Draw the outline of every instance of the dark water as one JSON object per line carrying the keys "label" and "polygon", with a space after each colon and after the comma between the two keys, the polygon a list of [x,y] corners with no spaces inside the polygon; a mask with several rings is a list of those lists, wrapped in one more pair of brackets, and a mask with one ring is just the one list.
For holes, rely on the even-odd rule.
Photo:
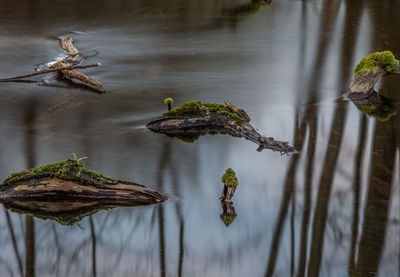
{"label": "dark water", "polygon": [[[0,276],[367,276],[398,276],[400,272],[400,119],[398,114],[383,122],[363,114],[354,104],[342,97],[351,82],[353,68],[360,58],[374,51],[390,50],[400,57],[400,5],[399,1],[355,0],[276,1],[256,12],[246,12],[245,1],[194,0],[142,1],[13,1],[3,0],[0,7],[0,76],[30,72],[34,65],[60,58],[57,37],[72,33],[77,47],[82,50],[100,46],[100,54],[87,62],[103,62],[103,67],[85,70],[87,74],[103,83],[108,93],[101,95],[60,83],[44,86],[28,83],[0,83],[0,180],[13,172],[66,159],[76,152],[78,156],[89,156],[84,165],[110,176],[143,184],[167,194],[172,199],[160,205],[132,208],[121,208],[100,212],[70,227],[4,210],[0,212]],[[221,103],[227,99],[247,111],[262,134],[288,141],[299,149],[299,154],[286,157],[271,151],[257,152],[255,143],[226,136],[205,136],[191,144],[153,133],[145,128],[146,123],[166,110],[162,99],[171,96],[178,105],[192,99]],[[220,177],[228,166],[236,171],[240,184],[233,201],[237,216],[228,228],[221,220],[222,209],[218,199],[222,187]],[[382,95],[400,100],[400,74],[384,78],[377,88]]]}

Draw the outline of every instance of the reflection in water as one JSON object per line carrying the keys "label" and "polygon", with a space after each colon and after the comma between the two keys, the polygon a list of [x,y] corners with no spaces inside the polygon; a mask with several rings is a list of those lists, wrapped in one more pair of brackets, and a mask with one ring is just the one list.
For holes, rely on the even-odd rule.
{"label": "reflection in water", "polygon": [[[20,73],[25,66],[54,58],[55,38],[73,29],[79,48],[101,47],[101,58],[108,69],[94,69],[89,73],[107,85],[109,94],[98,95],[77,89],[41,87],[26,83],[6,83],[0,89],[0,176],[2,180],[11,172],[51,160],[59,160],[72,152],[90,157],[90,167],[110,175],[154,185],[157,190],[170,195],[172,200],[155,207],[120,208],[98,213],[82,220],[79,226],[65,227],[50,221],[29,218],[6,210],[0,216],[0,271],[6,276],[38,275],[43,276],[245,276],[250,273],[254,276],[398,276],[400,264],[400,186],[400,117],[392,112],[391,99],[400,99],[397,75],[383,79],[378,95],[352,104],[339,98],[349,86],[354,65],[360,58],[373,51],[390,50],[399,57],[400,33],[397,28],[400,18],[399,1],[358,0],[276,1],[248,17],[228,13],[252,1],[177,1],[140,0],[112,2],[70,1],[68,6],[59,3],[5,0],[0,11],[0,72]],[[258,153],[246,141],[219,136],[206,136],[189,144],[159,136],[144,129],[145,123],[164,111],[165,107],[159,104],[167,95],[182,103],[190,99],[220,102],[228,97],[237,105],[245,108],[261,130],[267,130],[280,139],[291,138],[299,153],[288,157],[266,152]],[[240,215],[227,229],[221,222],[221,205],[214,200],[221,187],[215,185],[222,171],[229,167],[235,168],[246,186],[240,187],[235,199]],[[383,107],[386,121],[381,121],[361,113],[357,106],[367,106],[370,111],[373,103],[374,108]],[[234,208],[222,207],[226,214]]]}
{"label": "reflection in water", "polygon": [[379,95],[376,91],[372,91],[369,95],[364,97],[358,98],[354,98],[349,94],[347,95],[350,99],[357,107],[360,111],[367,115],[374,117],[380,121],[386,121],[396,114],[397,110],[396,101],[397,103],[400,101],[395,100]]}
{"label": "reflection in water", "polygon": [[221,205],[223,213],[220,216],[221,221],[223,222],[226,227],[230,227],[228,226],[231,225],[235,219],[237,215],[235,211],[235,209],[232,202],[221,201]]}

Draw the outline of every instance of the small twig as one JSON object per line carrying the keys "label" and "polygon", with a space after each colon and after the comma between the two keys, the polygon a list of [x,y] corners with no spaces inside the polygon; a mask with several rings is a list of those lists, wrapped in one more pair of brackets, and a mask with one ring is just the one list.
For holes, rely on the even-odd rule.
{"label": "small twig", "polygon": [[66,54],[69,56],[74,56],[89,52],[96,52],[98,55],[99,51],[99,48],[97,47],[95,48],[86,50],[72,54]]}
{"label": "small twig", "polygon": [[12,76],[4,78],[0,78],[0,81],[8,81],[12,80],[25,78],[30,77],[37,75],[43,74],[60,71],[62,70],[81,69],[93,67],[101,66],[101,63],[96,63],[96,64],[76,65],[69,66],[56,68],[52,68],[44,70],[37,71],[25,74]]}

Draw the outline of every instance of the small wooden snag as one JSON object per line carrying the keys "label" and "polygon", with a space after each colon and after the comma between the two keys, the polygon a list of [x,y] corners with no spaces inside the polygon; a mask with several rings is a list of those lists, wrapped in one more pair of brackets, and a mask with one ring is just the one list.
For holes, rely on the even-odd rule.
{"label": "small wooden snag", "polygon": [[221,201],[230,202],[233,196],[238,185],[238,180],[237,180],[235,172],[230,168],[229,167],[221,178],[221,181],[224,185],[223,189],[219,198]]}

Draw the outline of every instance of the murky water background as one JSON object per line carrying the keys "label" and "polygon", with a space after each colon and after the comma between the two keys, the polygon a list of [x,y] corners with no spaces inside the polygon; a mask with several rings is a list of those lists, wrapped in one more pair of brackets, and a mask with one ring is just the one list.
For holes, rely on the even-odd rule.
{"label": "murky water background", "polygon": [[[397,114],[384,123],[364,114],[342,96],[351,82],[353,68],[359,59],[373,51],[391,50],[399,58],[400,32],[400,3],[396,1],[353,0],[277,1],[255,12],[244,12],[238,7],[247,1],[192,0],[146,1],[4,1],[0,5],[0,76],[30,72],[36,64],[57,59],[61,54],[56,37],[71,33],[79,50],[101,47],[100,54],[87,62],[101,62],[104,66],[83,71],[103,83],[108,93],[101,95],[60,83],[44,86],[28,83],[0,83],[0,180],[6,178],[10,173],[62,160],[74,154],[90,157],[84,163],[87,167],[122,180],[129,180],[143,184],[170,196],[171,200],[160,205],[132,208],[121,208],[100,212],[70,227],[4,210],[0,212],[0,276],[348,276],[398,276],[400,272],[400,118]],[[293,143],[299,150],[299,155],[286,156],[270,151],[256,152],[256,145],[246,140],[224,136],[205,136],[191,144],[151,132],[144,127],[147,122],[166,111],[162,100],[171,96],[178,105],[192,99],[222,103],[225,99],[246,110],[260,133]],[[227,228],[220,219],[222,210],[218,197],[222,187],[220,177],[229,166],[236,171],[240,184],[233,201],[237,217]],[[387,77],[378,87],[381,94],[399,100],[400,75]]]}

